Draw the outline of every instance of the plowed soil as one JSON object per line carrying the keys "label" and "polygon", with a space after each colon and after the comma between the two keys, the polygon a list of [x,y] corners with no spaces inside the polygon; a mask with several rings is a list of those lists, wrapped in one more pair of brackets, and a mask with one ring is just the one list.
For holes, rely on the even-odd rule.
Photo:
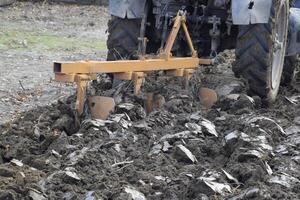
{"label": "plowed soil", "polygon": [[[90,86],[95,93],[114,97],[117,105],[115,111],[111,113],[107,120],[92,120],[87,117],[78,121],[74,112],[74,95],[47,106],[42,106],[20,114],[17,119],[3,124],[0,128],[0,199],[84,199],[88,200],[99,199],[132,199],[136,200],[151,199],[180,199],[229,199],[233,200],[246,199],[300,199],[300,99],[299,82],[295,81],[291,86],[281,88],[277,101],[270,107],[263,107],[260,97],[249,97],[246,93],[246,85],[243,80],[234,78],[231,68],[234,58],[234,51],[225,51],[219,57],[219,64],[215,66],[200,67],[194,75],[187,90],[183,89],[182,79],[154,75],[148,77],[139,96],[134,96],[131,82],[123,83],[119,89],[108,90],[109,81],[107,77],[102,76]],[[218,102],[209,110],[200,104],[198,89],[205,86],[218,92]],[[165,101],[163,106],[148,114],[144,111],[146,92],[158,93]]]}

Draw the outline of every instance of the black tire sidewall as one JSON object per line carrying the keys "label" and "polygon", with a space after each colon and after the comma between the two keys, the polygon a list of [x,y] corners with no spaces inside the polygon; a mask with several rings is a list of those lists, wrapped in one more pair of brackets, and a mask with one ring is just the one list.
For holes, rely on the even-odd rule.
{"label": "black tire sidewall", "polygon": [[107,59],[108,61],[119,60],[127,59],[128,60],[133,59],[136,57],[138,46],[138,39],[140,31],[141,21],[141,19],[131,19],[125,18],[123,19],[118,17],[112,16],[108,23],[108,29],[107,50],[108,48]]}
{"label": "black tire sidewall", "polygon": [[[280,79],[278,84],[273,89],[272,84],[272,77],[273,55],[275,31],[275,26],[278,22],[277,18],[279,12],[285,12],[286,22],[286,28],[284,38],[285,38],[282,47],[285,50],[287,43],[286,43],[288,24],[288,13],[289,4],[287,1],[280,0],[276,1],[273,1],[269,23],[265,24],[254,24],[239,26],[239,34],[237,39],[236,56],[236,61],[233,67],[233,70],[236,76],[241,76],[247,80],[249,87],[249,94],[253,95],[257,95],[261,97],[265,102],[270,103],[274,102],[276,98],[279,89]],[[279,71],[280,75],[282,74],[283,64],[283,58],[282,61],[281,68]],[[280,2],[284,3],[283,8]]]}

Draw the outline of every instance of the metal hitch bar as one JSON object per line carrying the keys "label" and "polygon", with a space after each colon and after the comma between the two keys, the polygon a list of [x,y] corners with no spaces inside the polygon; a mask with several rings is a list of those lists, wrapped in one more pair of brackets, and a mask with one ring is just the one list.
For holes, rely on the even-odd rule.
{"label": "metal hitch bar", "polygon": [[[101,61],[88,61],[66,62],[54,62],[54,66],[55,80],[61,82],[75,82],[77,85],[77,96],[76,105],[77,115],[82,115],[83,111],[86,94],[87,85],[89,81],[96,79],[96,74],[101,73],[109,73],[114,74],[114,78],[121,80],[132,80],[134,84],[134,93],[138,95],[147,72],[156,71],[165,71],[168,76],[185,77],[187,87],[188,82],[195,70],[200,65],[212,65],[212,59],[204,59],[198,58],[197,52],[194,48],[186,23],[185,13],[183,11],[179,11],[176,17],[175,16],[173,27],[168,37],[166,44],[159,54],[154,57],[151,55],[140,55],[138,60]],[[173,57],[171,52],[172,48],[181,27],[184,32],[186,40],[191,52],[191,57]]]}

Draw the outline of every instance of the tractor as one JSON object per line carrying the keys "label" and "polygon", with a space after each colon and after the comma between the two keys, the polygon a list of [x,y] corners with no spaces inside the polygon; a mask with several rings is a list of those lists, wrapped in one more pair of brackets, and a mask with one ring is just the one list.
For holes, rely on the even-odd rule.
{"label": "tractor", "polygon": [[[215,58],[219,52],[228,49],[235,49],[236,60],[232,69],[235,76],[244,78],[249,86],[248,91],[250,95],[258,95],[268,104],[272,104],[275,100],[281,84],[288,84],[293,80],[294,72],[298,62],[298,55],[300,51],[300,8],[300,0],[185,0],[109,0],[109,7],[111,18],[108,24],[108,37],[107,44],[108,50],[107,61],[122,60],[136,60],[140,54],[157,54],[164,46],[172,29],[174,20],[179,11],[185,13],[186,23],[194,46],[197,51],[198,57]],[[172,49],[172,55],[180,57],[191,56],[184,32],[180,30]]]}

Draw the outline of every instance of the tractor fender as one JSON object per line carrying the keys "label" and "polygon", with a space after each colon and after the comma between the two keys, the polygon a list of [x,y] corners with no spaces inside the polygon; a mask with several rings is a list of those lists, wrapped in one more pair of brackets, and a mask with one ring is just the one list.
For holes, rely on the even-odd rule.
{"label": "tractor fender", "polygon": [[270,15],[272,3],[272,0],[232,0],[231,3],[232,14],[233,24],[238,25],[245,25],[263,23],[268,23]]}
{"label": "tractor fender", "polygon": [[300,0],[294,0],[294,2],[292,6],[292,7],[299,8],[300,8]]}
{"label": "tractor fender", "polygon": [[291,8],[290,10],[289,25],[288,38],[288,42],[287,46],[286,53],[287,56],[291,56],[295,55],[300,54],[300,9],[296,8]]}
{"label": "tractor fender", "polygon": [[109,11],[111,15],[122,18],[135,19],[142,18],[144,13],[144,9],[146,0],[109,0]]}

